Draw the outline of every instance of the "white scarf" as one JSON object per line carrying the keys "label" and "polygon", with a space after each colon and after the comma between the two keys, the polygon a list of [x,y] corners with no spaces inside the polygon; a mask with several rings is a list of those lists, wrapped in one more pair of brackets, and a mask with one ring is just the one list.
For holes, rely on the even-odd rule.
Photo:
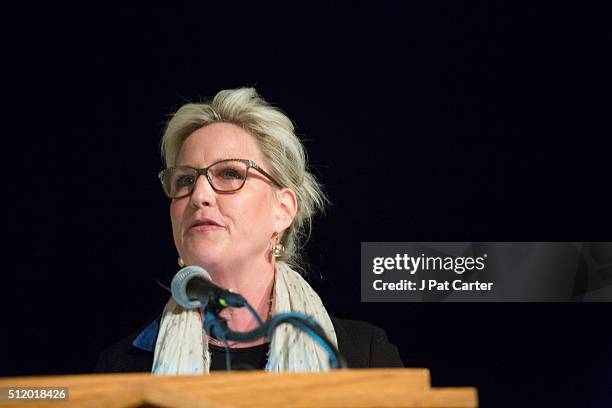
{"label": "white scarf", "polygon": [[[198,309],[185,309],[178,305],[171,297],[163,311],[155,349],[152,373],[162,375],[184,375],[209,373],[211,361],[207,337],[204,332],[202,319]],[[330,369],[327,353],[306,334],[290,325],[284,324],[277,328],[272,338],[265,370],[270,372],[293,371],[325,371]],[[337,337],[330,318],[318,295],[304,279],[284,262],[277,262],[276,267],[276,279],[274,287],[274,314],[286,312],[300,312],[311,316],[321,327],[332,343],[337,347]]]}

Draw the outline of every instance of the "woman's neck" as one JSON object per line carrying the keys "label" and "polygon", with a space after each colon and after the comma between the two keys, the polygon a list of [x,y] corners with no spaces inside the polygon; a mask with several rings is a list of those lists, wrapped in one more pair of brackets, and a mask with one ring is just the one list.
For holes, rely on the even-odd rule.
{"label": "woman's neck", "polygon": [[[215,284],[240,294],[245,298],[263,320],[267,320],[273,306],[270,301],[273,295],[275,272],[273,261],[262,260],[242,266],[238,265],[232,265],[223,269],[219,268],[209,271]],[[247,308],[227,308],[221,312],[221,316],[225,318],[231,330],[243,332],[251,330],[257,327],[257,321]],[[263,344],[265,339],[260,339],[253,342],[230,344],[231,347],[240,348]],[[213,344],[219,344],[213,340]]]}

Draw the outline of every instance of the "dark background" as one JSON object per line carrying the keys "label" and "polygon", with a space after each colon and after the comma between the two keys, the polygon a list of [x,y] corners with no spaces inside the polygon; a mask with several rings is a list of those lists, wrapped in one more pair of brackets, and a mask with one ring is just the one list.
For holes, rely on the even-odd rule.
{"label": "dark background", "polygon": [[609,192],[612,170],[610,81],[612,34],[609,9],[599,5],[559,3],[469,2],[446,1],[417,4],[367,2],[256,6],[232,5],[114,6],[28,4],[21,9],[5,8],[3,28],[3,148],[6,228],[3,304],[4,324],[0,375],[89,373],[101,349],[140,328],[166,301],[168,295],[155,281],[167,283],[177,269],[166,200],[155,176],[162,166],[157,148],[167,116],[185,102],[211,97],[220,89],[254,85],[264,98],[282,108],[295,122],[308,150],[313,169],[325,185],[333,205],[325,216],[317,219],[307,251],[315,276],[311,283],[333,315],[370,321],[384,328],[400,350],[406,366],[430,367],[434,386],[477,385],[482,406],[612,406],[612,304],[380,304],[360,303],[359,263],[360,241],[612,241]]}

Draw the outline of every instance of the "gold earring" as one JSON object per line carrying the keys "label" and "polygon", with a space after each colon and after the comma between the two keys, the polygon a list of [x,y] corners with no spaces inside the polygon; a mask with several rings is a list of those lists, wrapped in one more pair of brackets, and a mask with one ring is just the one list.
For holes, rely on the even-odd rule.
{"label": "gold earring", "polygon": [[179,267],[183,268],[184,266],[185,268],[185,264],[181,257],[178,257],[178,263]]}
{"label": "gold earring", "polygon": [[284,256],[285,251],[285,247],[281,244],[279,239],[279,235],[277,233],[276,239],[276,243],[273,247],[273,254],[275,258],[279,258],[283,256]]}

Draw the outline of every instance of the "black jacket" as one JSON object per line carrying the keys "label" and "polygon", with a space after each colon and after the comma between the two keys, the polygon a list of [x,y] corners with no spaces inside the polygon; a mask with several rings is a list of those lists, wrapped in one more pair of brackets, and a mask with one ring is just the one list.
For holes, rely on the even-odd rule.
{"label": "black jacket", "polygon": [[[349,368],[388,367],[404,367],[397,348],[389,342],[385,333],[382,329],[368,323],[361,321],[342,319],[331,317],[332,322],[336,332],[339,350],[346,360]],[[151,324],[142,332],[131,335],[121,340],[104,351],[100,356],[94,371],[99,373],[122,372],[151,372],[153,360],[153,351],[159,325],[159,319]]]}

